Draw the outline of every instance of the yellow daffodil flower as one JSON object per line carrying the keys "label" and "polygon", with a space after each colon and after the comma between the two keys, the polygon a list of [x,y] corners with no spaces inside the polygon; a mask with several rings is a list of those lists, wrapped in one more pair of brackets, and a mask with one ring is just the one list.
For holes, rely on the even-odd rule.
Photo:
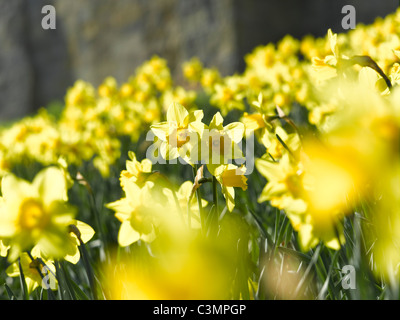
{"label": "yellow daffodil flower", "polygon": [[198,81],[201,79],[203,68],[202,64],[198,58],[195,57],[190,60],[183,63],[182,67],[185,78],[189,80],[190,81]]}
{"label": "yellow daffodil flower", "polygon": [[159,214],[158,210],[162,210],[160,206],[152,200],[151,188],[155,185],[149,181],[141,188],[131,180],[126,180],[124,187],[125,197],[112,203],[108,203],[106,207],[114,211],[116,217],[121,223],[118,235],[118,242],[120,246],[125,247],[139,240],[142,240],[146,242],[151,242],[155,236],[154,226],[157,225],[157,214]]}
{"label": "yellow daffodil flower", "polygon": [[247,177],[245,177],[246,168],[242,165],[241,167],[231,164],[226,165],[217,166],[213,172],[213,174],[221,185],[221,190],[224,197],[226,201],[227,208],[229,212],[232,212],[235,206],[235,194],[234,187],[242,188],[242,190],[247,190]]}
{"label": "yellow daffodil flower", "polygon": [[120,183],[123,188],[126,180],[131,180],[140,186],[142,186],[147,179],[152,170],[152,162],[148,159],[143,159],[140,163],[136,158],[135,153],[129,150],[128,155],[130,159],[126,161],[126,170],[122,170],[120,176]]}
{"label": "yellow daffodil flower", "polygon": [[234,122],[227,125],[223,126],[224,119],[218,111],[213,117],[209,125],[205,126],[201,136],[201,140],[196,144],[194,146],[192,150],[192,161],[206,163],[210,173],[214,175],[214,171],[218,166],[227,164],[234,159],[242,159],[243,155],[240,144],[243,137],[245,128],[243,123],[238,122]]}
{"label": "yellow daffodil flower", "polygon": [[191,146],[190,142],[191,138],[194,140],[198,140],[197,136],[204,126],[201,122],[203,115],[203,110],[198,110],[189,113],[183,106],[177,103],[172,103],[168,109],[167,114],[167,121],[157,124],[151,126],[151,129],[161,142],[160,151],[163,158],[167,160],[171,160],[180,157],[185,161],[190,163],[190,156]]}
{"label": "yellow daffodil flower", "polygon": [[[80,252],[77,246],[81,245],[80,241],[83,243],[87,243],[94,236],[95,232],[93,228],[89,225],[81,221],[77,220],[73,220],[67,225],[68,231],[68,245],[72,246],[71,252],[64,256],[63,259],[73,264],[75,264],[79,261],[80,257]],[[38,255],[43,258],[48,259],[49,255],[46,251],[46,248],[39,244],[38,244],[31,250]],[[78,232],[80,240],[77,238],[76,232]]]}
{"label": "yellow daffodil flower", "polygon": [[39,244],[51,257],[58,258],[70,253],[73,251],[73,246],[68,244],[68,233],[67,226],[75,215],[75,209],[67,203],[67,195],[66,180],[62,170],[55,167],[50,167],[43,170],[37,174],[32,183],[30,183],[11,174],[6,175],[2,180],[1,188],[3,196],[3,204],[0,209],[0,237],[4,238],[10,246],[9,259],[11,261],[15,260],[22,251],[29,250],[35,245]]}

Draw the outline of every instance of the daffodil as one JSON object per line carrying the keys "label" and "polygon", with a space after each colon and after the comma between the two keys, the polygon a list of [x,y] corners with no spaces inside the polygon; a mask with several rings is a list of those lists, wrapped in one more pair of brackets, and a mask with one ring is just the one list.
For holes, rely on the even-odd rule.
{"label": "daffodil", "polygon": [[290,152],[294,157],[300,149],[300,139],[298,133],[287,133],[285,129],[280,126],[276,126],[273,132],[266,132],[261,138],[262,143],[263,143],[267,150],[267,152],[272,158],[276,160],[281,158],[285,152]]}
{"label": "daffodil", "polygon": [[189,113],[184,106],[177,103],[172,103],[168,109],[167,114],[167,120],[158,124],[152,125],[151,129],[157,137],[161,141],[160,150],[162,157],[167,160],[172,160],[180,157],[185,161],[190,163],[191,140],[198,140],[198,132],[201,132],[203,125],[201,121],[203,117],[203,110],[198,110]]}
{"label": "daffodil", "polygon": [[247,178],[245,175],[246,170],[245,166],[238,167],[238,166],[231,164],[217,166],[213,172],[213,174],[221,185],[221,190],[224,197],[226,201],[227,208],[229,212],[232,212],[235,206],[235,194],[234,187],[238,187],[243,190],[247,190]]}
{"label": "daffodil", "polygon": [[195,109],[195,102],[197,95],[196,91],[192,90],[188,90],[180,86],[177,86],[172,89],[165,92],[164,93],[162,98],[163,102],[163,110],[167,111],[168,113],[168,109],[171,103],[169,102],[173,101],[178,104],[184,107],[185,107],[186,110],[191,111]]}
{"label": "daffodil", "polygon": [[316,57],[312,57],[312,65],[316,73],[316,78],[317,76],[318,81],[324,81],[333,78],[337,76],[337,66],[341,58],[339,52],[339,48],[337,42],[337,34],[333,33],[331,29],[329,29],[327,35],[328,40],[332,54],[327,56],[323,59]]}
{"label": "daffodil", "polygon": [[59,258],[73,252],[74,247],[68,243],[68,233],[67,224],[70,223],[75,215],[75,208],[68,204],[66,180],[62,170],[55,167],[50,167],[43,170],[37,174],[32,183],[28,182],[17,177],[12,174],[8,174],[3,178],[1,187],[3,198],[3,204],[0,209],[0,237],[7,240],[8,245],[10,245],[9,260],[12,261],[16,259],[22,251],[30,250],[34,246],[38,244],[53,258]]}
{"label": "daffodil", "polygon": [[205,91],[206,92],[210,94],[214,91],[215,85],[221,82],[221,76],[218,70],[214,68],[215,69],[203,69],[202,75],[200,81],[202,86]]}
{"label": "daffodil", "polygon": [[126,170],[122,170],[120,176],[120,183],[123,188],[126,180],[131,180],[140,186],[144,184],[152,170],[152,162],[148,159],[143,159],[140,163],[136,158],[135,153],[129,150],[128,155],[130,159],[126,161]]}
{"label": "daffodil", "polygon": [[214,105],[220,109],[221,113],[225,116],[234,109],[244,110],[244,105],[243,101],[244,95],[241,87],[240,78],[236,76],[232,76],[224,79],[222,83],[215,84],[214,88],[214,92],[210,99],[210,104]]}
{"label": "daffodil", "polygon": [[[79,261],[80,257],[80,252],[78,247],[83,244],[91,240],[95,233],[94,229],[89,225],[81,221],[77,220],[73,220],[67,225],[68,231],[68,246],[71,246],[71,252],[65,255],[63,259],[73,264],[75,264]],[[31,250],[43,258],[48,259],[49,257],[48,253],[46,252],[46,248],[41,245],[42,244],[38,244]]]}
{"label": "daffodil", "polygon": [[199,163],[199,162],[206,163],[209,170],[212,174],[217,167],[221,165],[227,165],[235,159],[243,159],[243,153],[240,146],[244,133],[245,128],[243,123],[238,122],[234,122],[227,125],[223,126],[224,119],[218,111],[213,117],[209,125],[205,126],[199,142],[195,144],[192,150],[192,161]]}
{"label": "daffodil", "polygon": [[248,136],[251,134],[255,133],[260,140],[271,128],[271,126],[267,120],[268,116],[265,113],[263,107],[263,100],[264,100],[262,91],[258,95],[257,100],[252,102],[252,107],[256,108],[257,113],[250,114],[244,111],[242,118],[240,120],[245,126],[245,135]]}
{"label": "daffodil", "polygon": [[255,163],[257,169],[268,181],[261,193],[258,200],[259,202],[270,201],[272,206],[285,210],[293,223],[294,228],[296,230],[300,221],[297,217],[300,215],[304,214],[307,208],[307,204],[303,198],[303,178],[304,172],[300,164],[292,161],[288,153],[284,153],[279,162],[265,159],[257,159]]}
{"label": "daffodil", "polygon": [[124,185],[123,189],[125,193],[125,197],[106,205],[106,207],[114,211],[115,211],[115,216],[121,223],[118,235],[118,242],[120,246],[124,247],[140,240],[147,242],[153,241],[155,236],[155,227],[158,222],[157,216],[160,212],[161,208],[152,198],[151,188],[155,185],[149,181],[141,188],[131,180],[127,180]]}
{"label": "daffodil", "polygon": [[195,57],[190,60],[183,63],[182,67],[185,78],[189,80],[190,81],[199,81],[202,75],[202,72],[203,68],[202,64],[198,58]]}

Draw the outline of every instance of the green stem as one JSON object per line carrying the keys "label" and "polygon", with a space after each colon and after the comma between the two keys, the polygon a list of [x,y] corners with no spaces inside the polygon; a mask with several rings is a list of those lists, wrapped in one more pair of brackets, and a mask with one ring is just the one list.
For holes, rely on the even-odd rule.
{"label": "green stem", "polygon": [[29,296],[28,294],[27,287],[26,283],[25,278],[22,267],[20,262],[20,258],[18,258],[18,263],[20,274],[20,276],[19,276],[22,289],[23,297],[24,300],[29,300]]}
{"label": "green stem", "polygon": [[85,245],[81,239],[79,238],[80,245],[79,246],[79,250],[83,260],[84,265],[87,275],[92,294],[93,299],[96,300],[98,299],[95,281],[94,273],[91,265],[89,261],[89,256],[87,251]]}
{"label": "green stem", "polygon": [[105,248],[106,242],[100,218],[100,213],[99,213],[97,208],[94,194],[91,188],[90,187],[89,192],[91,203],[92,211],[95,217],[96,222],[98,231],[99,233],[99,237],[101,241],[102,245],[100,246],[101,256],[103,261],[105,257]]}
{"label": "green stem", "polygon": [[210,221],[210,226],[212,230],[212,234],[216,234],[218,230],[219,211],[218,200],[218,182],[215,176],[213,176],[212,184],[213,194],[213,206],[214,210],[209,214],[212,214]]}
{"label": "green stem", "polygon": [[[205,220],[202,206],[201,199],[201,193],[200,188],[197,188],[196,191],[196,195],[198,204],[199,212],[201,227],[202,231],[205,232]],[[193,179],[195,180],[197,173],[197,165],[194,165],[194,167],[192,167],[193,173]]]}
{"label": "green stem", "polygon": [[215,206],[216,217],[219,213],[218,202],[218,195],[217,190],[218,182],[215,176],[213,176],[213,185],[212,183],[213,189],[213,202]]}
{"label": "green stem", "polygon": [[[77,300],[77,298],[74,291],[73,287],[71,285],[71,280],[69,276],[68,271],[64,265],[64,263],[62,260],[61,262],[57,262],[59,263],[60,271],[62,271],[63,276],[65,280],[67,288],[68,288],[69,293],[72,300]],[[61,272],[60,273],[61,275]]]}

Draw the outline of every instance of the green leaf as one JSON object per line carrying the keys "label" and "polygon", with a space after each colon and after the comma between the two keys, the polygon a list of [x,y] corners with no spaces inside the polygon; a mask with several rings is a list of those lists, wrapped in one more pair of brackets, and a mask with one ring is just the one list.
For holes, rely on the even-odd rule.
{"label": "green leaf", "polygon": [[20,261],[20,259],[18,259],[18,265],[20,273],[19,277],[22,290],[23,299],[25,300],[29,300],[29,296],[26,283],[25,278],[22,267]]}
{"label": "green leaf", "polygon": [[12,300],[18,300],[16,296],[13,292],[9,287],[7,284],[4,284],[5,289],[11,301]]}

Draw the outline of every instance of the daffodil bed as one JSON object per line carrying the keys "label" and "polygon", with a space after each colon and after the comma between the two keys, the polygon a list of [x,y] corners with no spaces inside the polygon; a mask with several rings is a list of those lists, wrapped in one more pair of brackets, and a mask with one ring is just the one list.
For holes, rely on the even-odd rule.
{"label": "daffodil bed", "polygon": [[246,68],[243,73],[222,77],[217,69],[207,68],[196,57],[182,65],[185,85],[174,85],[166,60],[156,56],[145,62],[125,83],[119,84],[110,76],[97,88],[81,79],[68,89],[62,109],[47,109],[0,128],[0,166],[1,186],[0,209],[0,299],[399,299],[400,227],[400,161],[400,10],[369,25],[359,25],[349,32],[337,34],[329,30],[324,38],[307,36],[300,40],[287,36],[277,43],[260,46],[245,56]]}

